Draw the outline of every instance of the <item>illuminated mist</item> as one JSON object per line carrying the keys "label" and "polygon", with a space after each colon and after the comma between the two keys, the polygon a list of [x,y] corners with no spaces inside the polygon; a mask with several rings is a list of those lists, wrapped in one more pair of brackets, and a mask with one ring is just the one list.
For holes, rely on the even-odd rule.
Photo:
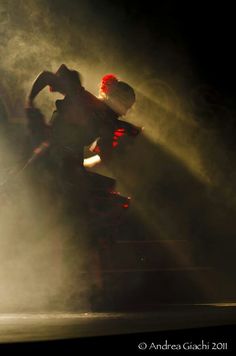
{"label": "illuminated mist", "polygon": [[[100,78],[107,73],[114,73],[123,80],[133,85],[137,93],[137,102],[134,108],[127,116],[127,120],[144,128],[143,134],[130,145],[123,156],[116,159],[109,168],[101,167],[98,171],[107,173],[117,178],[119,191],[132,197],[132,213],[142,227],[143,238],[174,239],[192,240],[196,248],[196,259],[212,259],[212,263],[228,273],[234,264],[230,249],[223,244],[227,261],[220,259],[223,239],[234,245],[236,201],[234,153],[226,147],[217,127],[209,125],[211,116],[219,115],[219,121],[231,115],[225,105],[216,105],[211,89],[199,84],[190,60],[184,49],[176,44],[166,42],[160,37],[155,46],[159,52],[155,63],[150,59],[152,51],[148,48],[137,55],[137,49],[132,42],[132,31],[124,41],[125,14],[113,7],[106,8],[102,3],[99,16],[94,1],[82,1],[60,2],[57,7],[52,1],[38,0],[0,0],[0,49],[1,53],[0,70],[0,98],[6,109],[5,115],[11,124],[18,124],[20,129],[16,133],[10,128],[10,138],[6,140],[5,129],[1,128],[1,148],[0,159],[1,181],[5,180],[10,170],[21,166],[21,161],[27,157],[28,137],[25,127],[24,102],[32,82],[41,70],[56,70],[62,62],[81,73],[84,87],[97,95]],[[23,175],[14,180],[9,191],[2,193],[0,215],[0,311],[32,309],[32,310],[74,308],[89,309],[88,295],[92,287],[91,277],[84,272],[90,255],[86,241],[86,227],[81,227],[75,242],[74,237],[59,202],[55,204],[42,192],[35,194],[35,186]],[[49,120],[57,95],[44,91],[36,101]],[[20,152],[14,145],[15,140],[23,140],[26,151]],[[140,36],[141,43],[148,43],[149,33],[144,30]],[[212,95],[210,100],[204,99],[206,91]],[[115,28],[120,21],[121,33]],[[211,293],[204,284],[204,293]],[[139,234],[134,227],[131,234]],[[14,195],[9,200],[5,194]],[[176,255],[176,259],[185,257]]]}

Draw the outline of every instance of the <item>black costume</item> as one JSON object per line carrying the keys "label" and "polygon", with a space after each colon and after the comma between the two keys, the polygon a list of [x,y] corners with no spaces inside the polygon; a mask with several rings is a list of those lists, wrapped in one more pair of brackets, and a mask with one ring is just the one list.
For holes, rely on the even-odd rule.
{"label": "black costume", "polygon": [[48,72],[42,72],[33,85],[30,96],[31,100],[47,85],[50,85],[52,91],[59,91],[65,95],[64,100],[56,100],[56,107],[49,125],[46,125],[42,116],[38,109],[31,108],[27,109],[29,124],[33,139],[33,144],[37,152],[41,152],[37,147],[44,141],[48,142],[49,148],[49,154],[52,164],[58,168],[63,174],[66,173],[67,177],[76,177],[76,171],[83,170],[84,151],[84,147],[90,145],[96,141],[97,143],[94,148],[94,152],[99,153],[102,161],[106,161],[111,157],[113,149],[117,144],[118,138],[124,134],[135,136],[139,133],[139,129],[133,125],[119,119],[119,114],[109,107],[105,101],[99,99],[84,89],[81,84],[78,73],[70,70],[63,64],[55,74]]}

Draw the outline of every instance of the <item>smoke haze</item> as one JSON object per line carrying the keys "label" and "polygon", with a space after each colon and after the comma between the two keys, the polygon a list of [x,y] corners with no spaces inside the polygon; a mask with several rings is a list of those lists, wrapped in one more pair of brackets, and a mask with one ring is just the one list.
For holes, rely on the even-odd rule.
{"label": "smoke haze", "polygon": [[[155,33],[139,18],[129,25],[129,15],[135,20],[135,9],[120,7],[114,2],[102,1],[98,6],[95,1],[69,1],[23,0],[0,0],[0,50],[1,54],[0,71],[0,100],[4,104],[9,122],[20,125],[25,148],[24,153],[14,146],[20,135],[11,128],[8,140],[3,129],[1,135],[1,181],[4,181],[12,167],[18,167],[27,156],[29,141],[25,124],[24,104],[33,80],[43,70],[56,71],[61,63],[80,72],[86,89],[97,95],[100,78],[107,73],[113,73],[133,86],[137,94],[137,104],[128,114],[127,120],[144,128],[143,135],[138,138],[107,168],[101,167],[98,171],[117,178],[118,188],[123,194],[131,195],[134,224],[126,233],[143,234],[142,238],[192,240],[196,247],[196,258],[210,258],[212,263],[227,274],[234,265],[234,258],[229,246],[234,246],[236,202],[235,169],[235,148],[230,144],[234,127],[234,112],[218,91],[201,81],[190,55],[178,36],[163,30],[164,26],[160,22],[160,30]],[[35,185],[23,174],[13,184],[9,190],[3,194],[0,218],[0,311],[30,308],[38,310],[46,308],[89,308],[88,297],[93,282],[85,272],[90,258],[85,234],[86,228],[82,226],[75,239],[59,201],[55,205],[44,191],[35,194]],[[55,99],[60,96],[44,90],[36,100],[48,121],[54,108]],[[220,259],[223,244],[227,261]],[[138,220],[142,227],[139,231],[134,227]],[[211,256],[213,242],[215,252]]]}

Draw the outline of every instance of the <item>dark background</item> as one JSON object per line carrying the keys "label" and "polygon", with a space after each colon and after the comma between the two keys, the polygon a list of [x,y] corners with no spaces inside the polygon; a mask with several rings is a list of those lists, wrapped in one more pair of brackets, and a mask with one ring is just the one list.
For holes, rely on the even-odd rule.
{"label": "dark background", "polygon": [[[158,48],[158,41],[169,41],[176,44],[177,47],[184,48],[190,56],[195,70],[198,74],[200,80],[204,81],[212,85],[226,97],[234,98],[235,92],[235,59],[234,42],[235,38],[234,19],[234,12],[233,5],[228,1],[223,3],[196,1],[186,2],[188,1],[142,1],[142,2],[118,0],[111,1],[107,0],[96,1],[92,0],[90,3],[94,15],[102,20],[108,32],[123,39],[123,44],[127,50],[127,55],[130,51],[138,54],[142,51],[146,52],[148,64],[155,65],[155,59],[159,57]],[[80,2],[75,0],[68,2],[62,0],[57,2],[49,1],[52,10],[55,14],[59,13],[69,17],[72,22],[75,21],[77,16],[80,11]],[[148,42],[142,38],[142,32],[148,33]],[[90,23],[92,28],[94,23]]]}

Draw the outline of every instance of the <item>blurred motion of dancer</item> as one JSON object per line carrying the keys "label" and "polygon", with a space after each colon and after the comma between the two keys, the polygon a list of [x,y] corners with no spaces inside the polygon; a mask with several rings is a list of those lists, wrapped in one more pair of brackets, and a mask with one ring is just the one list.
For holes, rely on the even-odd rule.
{"label": "blurred motion of dancer", "polygon": [[[107,222],[112,219],[117,221],[116,214],[120,214],[124,201],[117,195],[111,195],[115,187],[116,180],[87,171],[84,156],[84,147],[89,146],[91,152],[95,152],[95,163],[106,162],[112,158],[113,149],[118,145],[119,138],[125,135],[136,137],[141,129],[120,119],[135,104],[135,94],[133,88],[125,82],[119,80],[112,74],[105,75],[102,79],[99,93],[99,97],[94,96],[82,86],[80,76],[77,71],[68,69],[63,63],[55,73],[44,71],[39,74],[32,86],[27,102],[26,110],[34,148],[34,157],[45,156],[53,173],[60,182],[60,187],[64,188],[70,186],[70,192],[66,199],[71,207],[70,216],[74,215],[74,221],[78,221],[78,214],[84,216],[89,222],[90,228],[89,233],[93,248],[106,234]],[[51,87],[49,91],[61,93],[65,98],[56,101],[56,108],[48,125],[39,109],[34,106],[35,97],[47,86]],[[100,260],[98,251],[101,246],[97,246],[94,251],[90,265],[95,277],[95,283],[100,290],[102,284]],[[114,205],[120,205],[120,210],[114,209]]]}
{"label": "blurred motion of dancer", "polygon": [[[103,77],[98,98],[85,90],[81,83],[80,76],[77,71],[69,70],[63,63],[55,73],[45,71],[40,73],[33,84],[27,103],[27,115],[29,119],[31,131],[35,146],[45,141],[49,142],[51,148],[51,152],[56,156],[56,160],[68,171],[72,172],[75,166],[80,167],[84,167],[84,147],[91,145],[91,150],[99,154],[100,158],[105,161],[111,158],[112,152],[117,143],[113,139],[123,135],[136,136],[140,131],[140,129],[129,123],[119,119],[119,117],[125,115],[135,102],[135,94],[133,88],[126,83],[117,79],[114,75],[107,75]],[[34,99],[42,89],[48,85],[51,91],[60,93],[64,95],[64,100],[56,100],[56,109],[54,112],[49,125],[45,125],[44,120],[38,109],[34,109]]]}

